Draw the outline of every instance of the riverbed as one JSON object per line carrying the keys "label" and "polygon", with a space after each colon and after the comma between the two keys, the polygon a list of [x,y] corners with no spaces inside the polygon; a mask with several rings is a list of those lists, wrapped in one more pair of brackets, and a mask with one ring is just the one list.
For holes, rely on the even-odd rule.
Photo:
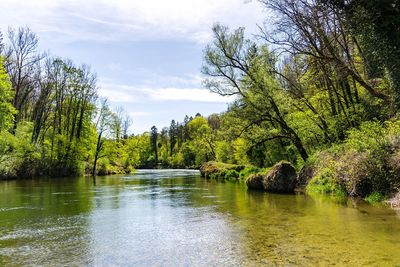
{"label": "riverbed", "polygon": [[203,180],[197,171],[179,170],[140,170],[131,175],[98,177],[95,181],[89,177],[0,181],[0,266],[40,265],[97,266],[278,266],[343,265],[400,266],[400,215],[386,207],[370,205],[352,200],[339,200],[301,194],[283,195],[248,191],[243,183]]}

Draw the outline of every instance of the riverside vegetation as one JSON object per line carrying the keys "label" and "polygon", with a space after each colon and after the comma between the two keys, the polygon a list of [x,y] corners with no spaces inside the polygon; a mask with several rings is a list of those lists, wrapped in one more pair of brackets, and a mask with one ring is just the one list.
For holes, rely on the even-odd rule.
{"label": "riverside vegetation", "polygon": [[204,117],[199,114],[184,117],[183,122],[172,121],[170,126],[159,130],[154,126],[149,132],[138,135],[129,135],[128,131],[131,121],[122,109],[111,110],[106,101],[97,96],[96,78],[88,66],[77,66],[70,61],[38,53],[38,37],[28,28],[10,29],[0,48],[2,57],[0,71],[0,176],[5,177],[28,177],[41,175],[62,176],[88,173],[99,174],[131,172],[134,168],[172,167],[177,168],[197,168],[205,162],[216,161],[202,167],[210,171],[209,178],[243,179],[258,172],[266,173],[268,168],[283,160],[292,163],[309,193],[317,193],[359,197],[376,202],[392,197],[391,204],[398,205],[400,184],[400,121],[399,117],[400,95],[400,6],[399,0],[350,0],[299,1],[291,0],[259,0],[267,11],[269,25],[262,26],[256,38],[247,38],[243,28],[232,30],[218,24],[213,27],[214,39],[205,49],[203,71],[205,87],[217,94],[236,97],[225,112]]}

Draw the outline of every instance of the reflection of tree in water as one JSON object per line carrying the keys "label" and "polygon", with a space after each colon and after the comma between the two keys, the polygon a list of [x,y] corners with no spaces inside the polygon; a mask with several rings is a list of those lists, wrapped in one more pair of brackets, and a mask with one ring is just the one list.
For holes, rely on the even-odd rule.
{"label": "reflection of tree in water", "polygon": [[0,182],[0,190],[1,194],[0,205],[2,232],[2,238],[0,242],[0,265],[22,265],[26,264],[35,265],[51,264],[56,258],[58,264],[63,265],[74,262],[78,264],[87,264],[86,252],[90,249],[90,237],[87,231],[88,225],[88,217],[93,207],[93,199],[92,182],[84,178],[62,178],[58,179],[43,179]]}
{"label": "reflection of tree in water", "polygon": [[[367,264],[369,259],[377,263],[382,256],[389,255],[398,255],[388,239],[393,240],[393,230],[389,229],[395,225],[399,230],[400,228],[391,215],[385,227],[376,227],[376,223],[384,218],[379,216],[383,209],[379,209],[359,204],[354,208],[342,199],[333,199],[322,197],[311,197],[303,194],[293,195],[284,195],[247,191],[243,185],[229,182],[223,183],[198,179],[195,186],[208,190],[195,192],[189,195],[191,205],[198,206],[212,206],[214,210],[224,215],[237,234],[242,252],[246,255],[244,263],[248,265],[273,264],[283,264],[306,265],[313,263],[335,264],[339,263],[360,264]],[[385,218],[393,212],[389,211],[382,214]],[[350,239],[352,243],[351,247],[345,245]],[[375,254],[371,257],[371,246]],[[380,244],[377,240],[383,240]]]}

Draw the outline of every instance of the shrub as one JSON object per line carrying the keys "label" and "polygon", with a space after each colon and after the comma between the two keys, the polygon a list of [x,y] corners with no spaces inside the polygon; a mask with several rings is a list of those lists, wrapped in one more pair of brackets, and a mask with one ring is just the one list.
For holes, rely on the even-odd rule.
{"label": "shrub", "polygon": [[332,169],[327,167],[322,169],[321,169],[317,175],[312,178],[307,186],[307,192],[310,193],[314,193],[330,195],[337,196],[345,196],[346,192],[340,182],[335,176],[335,171]]}
{"label": "shrub", "polygon": [[372,193],[365,198],[366,201],[370,203],[378,203],[383,201],[385,197],[384,196],[384,195],[379,192],[374,192]]}
{"label": "shrub", "polygon": [[262,171],[262,169],[252,166],[247,166],[242,170],[240,171],[239,176],[240,180],[244,180],[251,175],[254,174],[258,173]]}
{"label": "shrub", "polygon": [[239,172],[244,169],[244,166],[239,165],[222,163],[218,162],[207,162],[203,164],[202,164],[200,168],[201,175],[206,178],[215,179],[235,179],[235,180],[239,178]]}
{"label": "shrub", "polygon": [[376,192],[371,198],[376,200],[377,194],[386,195],[394,191],[400,184],[399,180],[400,160],[400,122],[387,122],[383,124],[378,122],[366,122],[361,124],[360,129],[353,129],[348,132],[348,136],[344,143],[336,145],[327,150],[317,153],[314,161],[315,175],[307,187],[307,190],[322,193],[331,193],[331,191],[335,191],[338,185],[349,195],[354,196],[366,197]]}
{"label": "shrub", "polygon": [[224,178],[228,180],[238,180],[239,178],[239,172],[235,170],[226,170]]}

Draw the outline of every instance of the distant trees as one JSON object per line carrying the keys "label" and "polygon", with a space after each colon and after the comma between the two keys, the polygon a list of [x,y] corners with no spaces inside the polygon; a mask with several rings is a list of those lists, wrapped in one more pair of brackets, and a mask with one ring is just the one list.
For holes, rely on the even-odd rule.
{"label": "distant trees", "polygon": [[175,146],[177,142],[178,136],[178,125],[174,122],[176,121],[172,120],[169,128],[170,150],[170,155],[171,157],[174,151]]}
{"label": "distant trees", "polygon": [[[120,140],[128,138],[128,129],[131,124],[130,118],[121,108],[113,112],[105,105],[96,106],[97,96],[96,76],[87,65],[76,66],[72,61],[46,55],[38,52],[38,38],[28,27],[16,29],[9,28],[7,38],[0,45],[1,54],[0,59],[0,130],[9,130],[15,137],[11,138],[0,136],[0,146],[8,149],[10,155],[15,154],[15,157],[7,157],[7,167],[0,165],[0,176],[4,171],[8,175],[25,175],[29,176],[44,174],[61,176],[88,173],[96,173],[97,162],[105,155],[111,158],[125,155]],[[130,169],[130,162],[118,163],[119,168]],[[115,140],[115,144],[106,149],[104,145],[110,140]],[[111,162],[108,166],[118,164]]]}

